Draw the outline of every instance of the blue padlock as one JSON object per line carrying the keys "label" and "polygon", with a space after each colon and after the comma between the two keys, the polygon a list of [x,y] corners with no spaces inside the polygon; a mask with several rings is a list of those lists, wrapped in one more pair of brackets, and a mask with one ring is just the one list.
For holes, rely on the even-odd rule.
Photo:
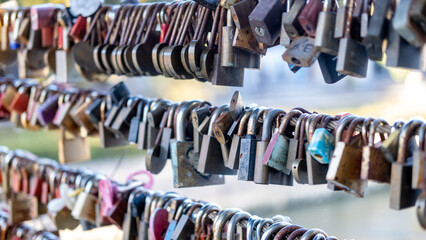
{"label": "blue padlock", "polygon": [[316,129],[308,146],[308,150],[314,158],[315,159],[322,164],[328,164],[332,156],[335,146],[335,140],[334,136],[325,128],[324,127]]}

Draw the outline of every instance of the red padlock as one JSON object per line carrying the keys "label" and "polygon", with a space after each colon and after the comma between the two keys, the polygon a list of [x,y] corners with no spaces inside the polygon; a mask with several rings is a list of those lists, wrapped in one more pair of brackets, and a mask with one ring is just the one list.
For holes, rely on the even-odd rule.
{"label": "red padlock", "polygon": [[84,37],[86,33],[87,23],[87,21],[85,17],[79,16],[76,21],[71,30],[69,34],[71,38],[72,38],[76,41],[81,41]]}
{"label": "red padlock", "polygon": [[31,26],[33,30],[39,30],[46,27],[53,26],[55,22],[56,11],[55,6],[54,4],[40,4],[42,5],[38,5],[32,6],[30,11],[31,17]]}

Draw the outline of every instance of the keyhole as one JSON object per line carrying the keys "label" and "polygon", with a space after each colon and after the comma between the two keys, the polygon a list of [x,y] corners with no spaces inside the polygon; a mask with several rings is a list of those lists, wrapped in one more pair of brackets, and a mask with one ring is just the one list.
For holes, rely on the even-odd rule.
{"label": "keyhole", "polygon": [[308,32],[312,31],[311,27],[309,25],[305,25],[305,29],[306,28]]}
{"label": "keyhole", "polygon": [[294,57],[292,57],[291,60],[294,64],[300,64],[301,62],[301,61]]}

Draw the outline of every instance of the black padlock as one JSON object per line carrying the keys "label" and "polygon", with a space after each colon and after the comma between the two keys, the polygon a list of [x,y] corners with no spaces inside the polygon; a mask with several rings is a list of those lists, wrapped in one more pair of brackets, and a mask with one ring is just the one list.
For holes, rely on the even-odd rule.
{"label": "black padlock", "polygon": [[277,39],[280,34],[281,26],[281,20],[282,14],[285,10],[283,5],[281,1],[277,0],[263,0],[257,5],[249,16],[250,26],[258,42],[268,45],[273,45]]}

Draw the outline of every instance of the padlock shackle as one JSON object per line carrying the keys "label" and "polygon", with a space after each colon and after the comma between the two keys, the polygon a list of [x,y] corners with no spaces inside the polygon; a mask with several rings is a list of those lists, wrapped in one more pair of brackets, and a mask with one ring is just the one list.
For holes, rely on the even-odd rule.
{"label": "padlock shackle", "polygon": [[355,131],[358,126],[359,125],[363,123],[365,119],[364,117],[356,117],[356,118],[352,120],[348,127],[348,129],[346,133],[344,141],[346,145],[349,145],[353,135],[354,135]]}
{"label": "padlock shackle", "polygon": [[185,103],[185,104],[181,107],[178,113],[176,123],[177,128],[176,131],[176,140],[179,141],[185,141],[186,136],[185,132],[186,130],[186,126],[188,119],[189,114],[190,114],[195,107],[199,105],[201,101],[197,100],[196,100]]}
{"label": "padlock shackle", "polygon": [[169,113],[166,125],[166,128],[173,128],[174,116],[179,104],[180,103],[175,103],[170,106],[170,108]]}
{"label": "padlock shackle", "polygon": [[339,120],[338,124],[335,131],[335,136],[336,144],[341,141],[342,141],[342,135],[347,126],[357,117],[354,115],[347,115]]}
{"label": "padlock shackle", "polygon": [[202,207],[200,209],[197,213],[197,215],[195,221],[194,233],[199,236],[200,232],[201,229],[202,231],[202,220],[204,216],[209,214],[213,211],[215,210],[220,211],[220,206],[216,205],[218,204],[211,203],[207,203]]}
{"label": "padlock shackle", "polygon": [[323,114],[318,114],[313,117],[308,126],[308,137],[307,135],[308,142],[310,142],[314,133],[317,128],[317,126],[322,120],[328,116],[329,115]]}
{"label": "padlock shackle", "polygon": [[313,238],[319,234],[323,235],[326,239],[328,236],[323,230],[314,228],[315,229],[311,229],[305,232],[300,238],[300,240],[306,240],[315,239]]}
{"label": "padlock shackle", "polygon": [[248,122],[247,129],[247,135],[254,136],[256,135],[256,127],[260,117],[262,117],[263,114],[266,109],[265,107],[257,107],[251,114]]}
{"label": "padlock shackle", "polygon": [[241,119],[238,128],[237,135],[240,137],[244,136],[247,132],[247,127],[249,119],[251,115],[254,110],[254,108],[250,108],[246,110],[245,110],[244,114]]}
{"label": "padlock shackle", "polygon": [[213,228],[213,240],[221,240],[222,238],[222,233],[226,223],[237,213],[241,211],[242,210],[236,209],[223,209],[225,210],[221,210],[217,215],[214,221]]}
{"label": "padlock shackle", "polygon": [[398,150],[397,163],[403,164],[406,163],[408,154],[407,154],[409,146],[409,142],[412,136],[416,134],[417,129],[423,124],[422,120],[413,119],[404,124],[401,130],[401,132],[399,136],[399,141]]}
{"label": "padlock shackle", "polygon": [[375,140],[375,133],[377,132],[377,128],[382,125],[385,126],[389,126],[388,122],[386,120],[379,118],[374,120],[373,121],[370,125],[370,127],[368,139],[368,145],[369,147],[373,147]]}
{"label": "padlock shackle", "polygon": [[299,110],[292,109],[294,110],[289,111],[283,118],[279,127],[279,133],[280,135],[284,135],[286,130],[287,130],[288,126],[290,123],[292,119],[292,118],[296,117],[300,117],[302,114],[303,113]]}
{"label": "padlock shackle", "polygon": [[267,240],[271,239],[271,237],[283,228],[287,226],[291,225],[291,223],[286,222],[282,221],[284,222],[278,222],[274,223],[270,226],[269,227],[263,234],[261,238],[261,240]]}
{"label": "padlock shackle", "polygon": [[248,219],[246,229],[247,229],[246,238],[248,240],[253,240],[253,233],[255,233],[255,231],[254,230],[258,223],[263,219],[258,216],[254,215],[253,215]]}
{"label": "padlock shackle", "polygon": [[365,119],[361,127],[361,134],[363,146],[369,146],[369,134],[370,134],[369,130],[372,123],[375,119],[376,118],[370,117],[369,117]]}
{"label": "padlock shackle", "polygon": [[330,122],[335,120],[335,117],[328,115],[324,118],[323,119],[321,123],[321,128],[327,128],[329,123],[330,123]]}
{"label": "padlock shackle", "polygon": [[272,133],[272,124],[278,115],[287,113],[284,110],[280,109],[274,109],[270,111],[269,111],[266,116],[263,123],[262,130],[262,141],[266,141],[270,140]]}
{"label": "padlock shackle", "polygon": [[298,116],[295,127],[294,138],[294,139],[299,140],[300,133],[303,123],[304,118],[310,114],[307,113],[303,113],[299,116]]}
{"label": "padlock shackle", "polygon": [[227,104],[225,104],[219,107],[211,114],[210,119],[208,130],[208,136],[214,136],[213,131],[213,125],[216,120],[220,115],[226,111],[229,111],[229,105]]}
{"label": "padlock shackle", "polygon": [[270,218],[266,218],[264,219],[263,219],[257,223],[256,228],[256,239],[262,239],[263,231],[263,230],[266,225],[270,225],[270,226],[275,222]]}
{"label": "padlock shackle", "polygon": [[225,239],[235,239],[236,235],[236,231],[237,225],[241,221],[250,219],[251,215],[251,214],[248,213],[243,211],[241,212],[239,212],[232,216],[232,217],[229,221],[227,229],[227,238]]}
{"label": "padlock shackle", "polygon": [[421,151],[425,151],[426,149],[426,139],[425,141],[426,133],[426,124],[425,122],[423,123],[422,124],[419,129],[419,150]]}

